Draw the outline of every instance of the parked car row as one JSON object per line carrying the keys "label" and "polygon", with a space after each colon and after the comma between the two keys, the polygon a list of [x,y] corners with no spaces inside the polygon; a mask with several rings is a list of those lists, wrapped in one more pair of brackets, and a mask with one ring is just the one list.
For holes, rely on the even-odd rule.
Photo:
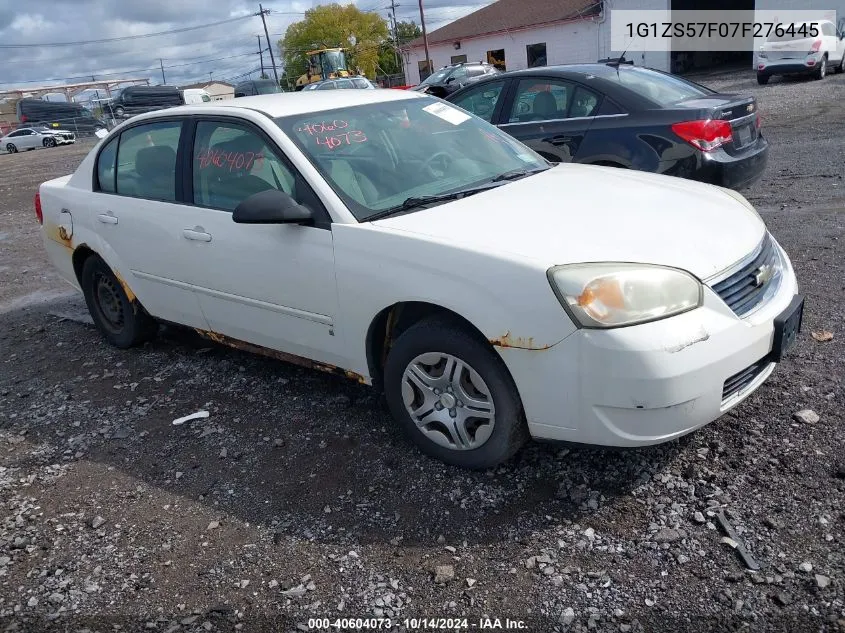
{"label": "parked car row", "polygon": [[[793,347],[801,327],[804,302],[789,258],[747,199],[730,189],[663,175],[636,155],[658,155],[658,164],[690,162],[689,175],[699,175],[708,152],[741,153],[761,142],[753,100],[717,94],[667,76],[653,77],[639,68],[546,69],[485,78],[472,97],[453,95],[466,109],[416,90],[344,90],[262,95],[141,114],[110,132],[70,175],[42,183],[34,201],[48,258],[67,281],[82,292],[97,329],[114,347],[129,348],[152,338],[161,322],[187,326],[214,341],[357,380],[382,391],[397,424],[422,451],[445,462],[469,468],[491,468],[512,456],[528,438],[630,447],[661,443],[694,431],[732,409],[762,385]],[[555,148],[569,147],[570,164],[556,164],[511,135],[523,127],[533,130],[525,139],[544,150],[546,136],[560,137]],[[578,163],[582,149],[605,147],[640,171]],[[616,145],[606,123],[617,119],[632,127]]]}

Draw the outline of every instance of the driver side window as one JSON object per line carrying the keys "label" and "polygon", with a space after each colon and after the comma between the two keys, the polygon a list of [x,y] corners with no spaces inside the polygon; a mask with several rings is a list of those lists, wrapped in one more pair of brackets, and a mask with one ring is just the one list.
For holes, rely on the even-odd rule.
{"label": "driver side window", "polygon": [[458,97],[452,103],[477,116],[488,122],[492,122],[492,118],[495,110],[504,92],[505,81],[498,81],[486,83],[468,90]]}

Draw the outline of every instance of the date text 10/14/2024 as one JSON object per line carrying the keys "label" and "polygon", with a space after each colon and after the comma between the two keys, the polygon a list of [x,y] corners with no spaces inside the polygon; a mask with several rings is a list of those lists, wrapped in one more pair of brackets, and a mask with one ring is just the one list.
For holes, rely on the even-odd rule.
{"label": "date text 10/14/2024", "polygon": [[468,618],[406,618],[395,620],[387,618],[313,618],[308,620],[308,630],[354,631],[359,630],[391,630],[395,626],[401,626],[409,630],[433,630],[450,631],[473,630],[528,630],[526,621],[507,618],[491,618],[485,617],[475,620]]}

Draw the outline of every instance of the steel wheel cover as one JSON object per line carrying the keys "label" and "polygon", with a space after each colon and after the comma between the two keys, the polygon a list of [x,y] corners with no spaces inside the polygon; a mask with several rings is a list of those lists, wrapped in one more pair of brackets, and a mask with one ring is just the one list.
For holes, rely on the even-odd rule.
{"label": "steel wheel cover", "polygon": [[410,362],[403,373],[402,384],[402,397],[407,411],[420,432],[436,444],[452,450],[470,450],[479,448],[489,440],[495,425],[495,409],[490,389],[478,373],[466,362],[450,354],[439,352],[430,352],[418,356]]}

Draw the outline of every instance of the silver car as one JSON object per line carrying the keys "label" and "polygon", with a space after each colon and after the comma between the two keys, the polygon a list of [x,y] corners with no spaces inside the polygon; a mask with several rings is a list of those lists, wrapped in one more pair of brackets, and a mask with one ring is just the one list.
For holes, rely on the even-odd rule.
{"label": "silver car", "polygon": [[4,149],[9,153],[16,153],[22,150],[30,150],[42,147],[54,147],[61,144],[75,143],[75,133],[68,131],[40,127],[38,128],[19,128],[0,139],[0,148]]}
{"label": "silver car", "polygon": [[341,89],[377,89],[377,86],[364,77],[349,77],[336,79],[319,81],[305,86],[302,90],[318,90]]}

